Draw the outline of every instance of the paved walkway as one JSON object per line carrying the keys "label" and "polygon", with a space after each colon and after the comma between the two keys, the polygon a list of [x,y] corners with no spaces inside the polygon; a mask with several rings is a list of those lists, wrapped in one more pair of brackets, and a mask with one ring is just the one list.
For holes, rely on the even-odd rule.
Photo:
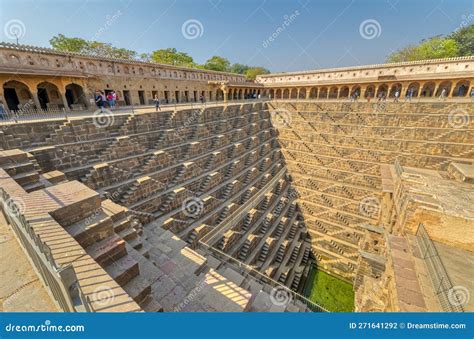
{"label": "paved walkway", "polygon": [[7,223],[0,211],[0,297],[0,312],[57,312],[59,311],[50,297],[36,273],[33,269],[24,252],[17,240],[13,231]]}

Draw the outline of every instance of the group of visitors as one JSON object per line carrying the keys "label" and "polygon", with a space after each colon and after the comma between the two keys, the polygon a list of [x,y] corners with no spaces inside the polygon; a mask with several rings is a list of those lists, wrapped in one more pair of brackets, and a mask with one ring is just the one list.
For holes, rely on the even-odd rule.
{"label": "group of visitors", "polygon": [[99,109],[103,112],[106,107],[110,108],[111,110],[115,110],[117,107],[117,96],[116,92],[112,90],[106,94],[102,91],[100,90],[96,90],[95,95],[95,102]]}

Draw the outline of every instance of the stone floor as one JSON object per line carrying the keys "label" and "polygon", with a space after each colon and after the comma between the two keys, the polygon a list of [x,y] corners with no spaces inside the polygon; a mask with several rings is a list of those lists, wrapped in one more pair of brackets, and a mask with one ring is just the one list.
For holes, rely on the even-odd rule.
{"label": "stone floor", "polygon": [[36,274],[17,240],[13,231],[7,223],[2,213],[0,213],[0,282],[0,312],[55,312],[59,311],[45,289],[40,279]]}

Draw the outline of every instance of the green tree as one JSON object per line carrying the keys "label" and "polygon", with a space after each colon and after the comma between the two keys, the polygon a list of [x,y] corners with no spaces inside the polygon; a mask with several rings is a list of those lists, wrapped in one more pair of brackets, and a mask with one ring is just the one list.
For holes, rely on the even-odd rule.
{"label": "green tree", "polygon": [[267,69],[262,67],[252,67],[248,69],[247,70],[245,73],[246,78],[250,80],[255,80],[258,75],[264,74],[268,74],[271,72]]}
{"label": "green tree", "polygon": [[195,67],[194,59],[186,53],[177,51],[174,47],[165,49],[156,50],[151,53],[151,60],[155,62],[163,64],[167,64],[176,66],[180,66]]}
{"label": "green tree", "polygon": [[218,56],[214,56],[210,58],[209,58],[204,65],[203,65],[205,69],[225,72],[230,70],[230,62],[225,58]]}
{"label": "green tree", "polygon": [[67,37],[62,34],[59,34],[50,39],[50,43],[53,49],[68,52],[76,52],[88,55],[112,58],[129,59],[135,59],[137,54],[136,52],[128,49],[115,47],[110,44],[96,41],[90,41],[74,37]]}
{"label": "green tree", "polygon": [[67,37],[62,34],[58,34],[57,36],[53,36],[49,41],[53,49],[60,50],[58,51],[72,52],[83,53],[87,49],[88,43],[86,40],[79,38],[71,38]]}
{"label": "green tree", "polygon": [[250,66],[248,66],[243,64],[237,63],[233,63],[235,64],[232,64],[229,70],[230,72],[240,74],[245,74],[246,71],[250,69]]}
{"label": "green tree", "polygon": [[449,37],[457,42],[459,49],[459,56],[469,56],[474,55],[474,24],[463,28],[456,31],[452,33]]}
{"label": "green tree", "polygon": [[434,37],[427,40],[423,41],[418,45],[410,45],[392,54],[387,58],[387,62],[396,62],[411,61],[442,58],[455,57],[459,55],[459,46],[455,39],[439,37]]}
{"label": "green tree", "polygon": [[149,53],[141,53],[139,56],[139,58],[141,61],[150,62],[152,61],[151,54]]}

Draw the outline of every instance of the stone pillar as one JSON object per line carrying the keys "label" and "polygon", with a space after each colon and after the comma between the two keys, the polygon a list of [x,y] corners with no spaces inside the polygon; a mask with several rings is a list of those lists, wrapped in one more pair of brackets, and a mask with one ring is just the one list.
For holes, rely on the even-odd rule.
{"label": "stone pillar", "polygon": [[69,108],[67,100],[65,93],[66,92],[60,92],[60,94],[64,108],[67,111],[69,111]]}
{"label": "stone pillar", "polygon": [[307,88],[306,89],[306,100],[309,100],[310,99],[311,87]]}
{"label": "stone pillar", "polygon": [[432,97],[436,97],[437,95],[438,89],[439,91],[440,83],[435,83],[435,86],[434,91]]}
{"label": "stone pillar", "polygon": [[300,94],[300,88],[297,88],[297,95],[296,99],[299,100]]}
{"label": "stone pillar", "polygon": [[31,94],[35,105],[37,110],[41,109],[41,105],[37,94],[37,91],[31,91]]}
{"label": "stone pillar", "polygon": [[449,93],[448,92],[447,97],[451,98],[453,97],[455,86],[456,88],[455,84],[451,84],[451,87]]}

